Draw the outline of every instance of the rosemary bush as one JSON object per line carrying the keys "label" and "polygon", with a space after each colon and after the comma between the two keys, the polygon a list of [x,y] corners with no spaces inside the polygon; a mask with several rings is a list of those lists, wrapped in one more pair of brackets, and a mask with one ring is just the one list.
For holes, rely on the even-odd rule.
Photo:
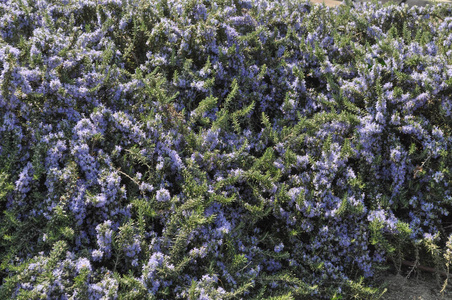
{"label": "rosemary bush", "polygon": [[376,298],[381,293],[371,280],[378,270],[387,265],[387,260],[418,259],[449,270],[451,242],[450,234],[452,142],[452,6],[411,7],[364,3],[330,8],[301,1],[188,0],[95,0],[4,0],[0,2],[0,261],[0,299],[307,299]]}

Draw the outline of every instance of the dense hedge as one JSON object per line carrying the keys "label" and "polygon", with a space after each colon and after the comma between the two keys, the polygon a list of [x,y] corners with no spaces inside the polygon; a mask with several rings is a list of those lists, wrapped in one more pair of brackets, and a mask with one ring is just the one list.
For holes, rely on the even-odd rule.
{"label": "dense hedge", "polygon": [[227,299],[231,298],[260,299],[277,296],[281,299],[371,297],[379,293],[370,279],[391,260],[400,268],[400,259],[416,260],[441,269],[448,265],[442,253],[450,232],[452,144],[452,6],[440,5],[428,8],[370,4],[342,5],[334,9],[303,2],[220,0],[99,1],[81,0],[1,0],[0,5],[0,208],[1,299]]}

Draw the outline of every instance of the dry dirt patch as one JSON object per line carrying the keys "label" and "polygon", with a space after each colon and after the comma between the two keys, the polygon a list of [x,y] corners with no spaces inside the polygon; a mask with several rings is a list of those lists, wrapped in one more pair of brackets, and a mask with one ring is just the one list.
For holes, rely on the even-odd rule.
{"label": "dry dirt patch", "polygon": [[440,292],[444,277],[443,279],[442,277],[439,286],[434,274],[419,273],[409,278],[399,275],[386,274],[379,279],[379,280],[387,290],[380,299],[385,300],[448,300],[452,299],[452,291],[450,287],[446,288],[445,292],[441,296]]}

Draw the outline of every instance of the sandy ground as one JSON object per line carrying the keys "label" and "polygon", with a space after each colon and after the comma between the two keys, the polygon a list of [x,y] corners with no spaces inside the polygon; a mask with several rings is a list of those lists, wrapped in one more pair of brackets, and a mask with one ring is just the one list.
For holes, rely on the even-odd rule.
{"label": "sandy ground", "polygon": [[325,5],[331,7],[336,6],[342,3],[342,1],[332,0],[311,0],[312,3],[325,3]]}
{"label": "sandy ground", "polygon": [[379,300],[448,300],[452,299],[452,292],[449,284],[442,294],[441,291],[444,278],[441,278],[441,282],[438,284],[434,275],[432,274],[424,274],[419,274],[410,278],[406,278],[405,276],[388,274],[383,280],[383,288],[386,290]]}

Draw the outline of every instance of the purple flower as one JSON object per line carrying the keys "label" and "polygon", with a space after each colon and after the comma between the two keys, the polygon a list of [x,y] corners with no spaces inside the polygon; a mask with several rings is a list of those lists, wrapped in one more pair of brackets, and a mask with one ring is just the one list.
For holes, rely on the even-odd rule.
{"label": "purple flower", "polygon": [[170,195],[169,191],[163,188],[161,188],[161,189],[157,191],[156,197],[157,201],[161,202],[165,202],[170,200]]}
{"label": "purple flower", "polygon": [[166,256],[160,252],[156,252],[152,254],[152,255],[147,264],[143,266],[143,270],[142,273],[141,280],[151,293],[155,295],[159,288],[162,283],[157,276],[157,272],[158,268],[160,268],[164,265]]}
{"label": "purple flower", "polygon": [[442,172],[438,171],[433,175],[433,180],[437,183],[438,183],[444,178],[444,174]]}
{"label": "purple flower", "polygon": [[132,258],[133,258],[141,252],[141,248],[139,235],[134,235],[132,239],[131,239],[124,245],[122,245],[126,256]]}
{"label": "purple flower", "polygon": [[274,249],[275,252],[278,253],[282,251],[284,247],[283,243],[279,243],[281,244],[276,245]]}
{"label": "purple flower", "polygon": [[91,254],[93,259],[93,261],[100,261],[102,259],[103,255],[103,251],[96,249],[97,250],[93,250]]}
{"label": "purple flower", "polygon": [[424,239],[431,241],[434,241],[436,239],[435,235],[434,237],[431,233],[424,233],[423,235]]}
{"label": "purple flower", "polygon": [[31,190],[31,186],[30,185],[32,181],[34,172],[33,170],[32,163],[28,162],[24,169],[23,169],[19,175],[19,179],[15,182],[16,188],[17,191],[23,195],[23,198],[25,195],[23,194],[25,194]]}
{"label": "purple flower", "polygon": [[142,182],[139,187],[140,191],[146,192],[144,191],[150,192],[154,190],[154,187],[150,184],[143,182]]}
{"label": "purple flower", "polygon": [[82,269],[86,269],[90,271],[92,270],[90,262],[88,259],[83,257],[84,258],[80,258],[77,260],[76,267],[76,268],[79,273]]}
{"label": "purple flower", "polygon": [[99,247],[99,251],[101,251],[105,254],[106,258],[109,258],[111,254],[112,248],[111,249],[113,231],[111,228],[112,224],[113,223],[109,220],[108,220],[104,222],[103,223],[96,226],[97,236],[97,244]]}

